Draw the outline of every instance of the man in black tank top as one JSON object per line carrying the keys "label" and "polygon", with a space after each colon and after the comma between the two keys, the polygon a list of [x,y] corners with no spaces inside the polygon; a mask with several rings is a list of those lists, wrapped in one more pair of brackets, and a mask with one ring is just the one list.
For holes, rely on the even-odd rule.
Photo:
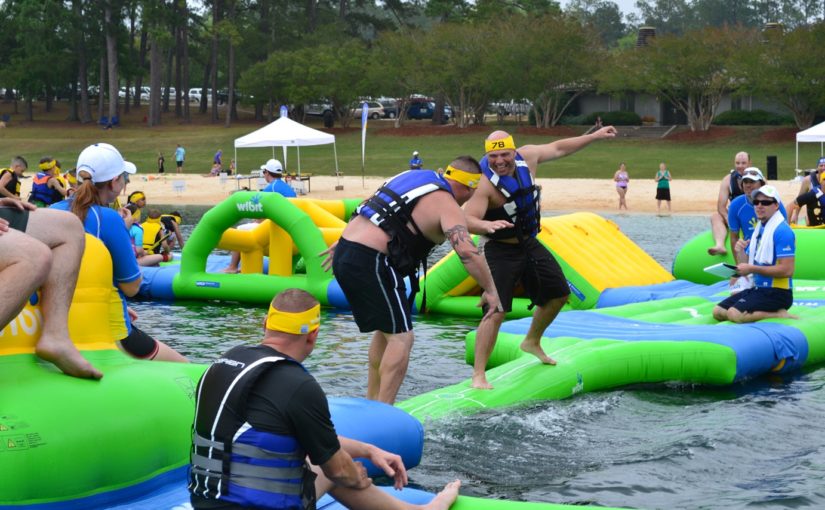
{"label": "man in black tank top", "polygon": [[[734,160],[734,169],[723,178],[720,184],[719,192],[717,200],[717,209],[711,216],[711,227],[714,243],[714,245],[707,250],[710,255],[719,255],[723,256],[727,254],[726,244],[728,231],[727,216],[727,210],[729,202],[734,198],[742,193],[740,181],[745,169],[751,166],[750,155],[743,151],[736,154]],[[736,180],[732,183],[731,178]]]}

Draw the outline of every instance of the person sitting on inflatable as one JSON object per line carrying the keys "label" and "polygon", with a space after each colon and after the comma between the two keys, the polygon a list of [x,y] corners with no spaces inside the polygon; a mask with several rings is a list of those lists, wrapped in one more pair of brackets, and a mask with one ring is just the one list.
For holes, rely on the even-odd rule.
{"label": "person sitting on inflatable", "polygon": [[68,335],[68,312],[77,281],[79,267],[85,244],[82,225],[71,215],[56,210],[38,209],[32,204],[9,198],[1,198],[0,203],[0,276],[3,292],[0,302],[0,330],[15,318],[36,290],[41,289],[40,299],[43,321],[42,331],[35,347],[36,356],[53,363],[62,371],[68,375],[85,378],[99,379],[104,375],[92,366],[79,352]]}
{"label": "person sitting on inflatable", "polygon": [[447,510],[457,497],[460,481],[450,482],[428,505],[418,506],[404,502],[377,488],[360,462],[353,461],[353,457],[368,459],[393,479],[395,488],[400,490],[407,482],[407,473],[401,457],[366,443],[337,436],[331,417],[326,395],[318,383],[301,364],[313,351],[319,334],[320,306],[315,298],[303,290],[287,289],[273,299],[265,321],[263,341],[258,346],[238,345],[222,355],[204,374],[198,384],[188,488],[194,509],[215,508],[248,508],[283,509],[314,508],[316,499],[328,492],[348,508],[385,510],[422,508],[433,510]]}
{"label": "person sitting on inflatable", "polygon": [[60,167],[58,162],[50,157],[45,157],[40,160],[39,167],[40,171],[34,176],[29,201],[39,207],[47,207],[63,199],[67,194],[67,186],[60,173]]}
{"label": "person sitting on inflatable", "polygon": [[713,310],[714,319],[721,321],[728,320],[738,323],[747,323],[769,318],[798,318],[787,312],[793,303],[792,278],[795,266],[795,234],[787,223],[780,209],[781,201],[778,192],[774,186],[766,185],[752,192],[752,202],[755,208],[758,221],[750,240],[740,239],[734,247],[737,261],[737,273],[742,276],[752,275],[753,283],[752,287],[732,295],[716,305]]}
{"label": "person sitting on inflatable", "polygon": [[137,172],[135,165],[124,160],[118,150],[110,144],[98,143],[85,148],[78,157],[77,174],[80,184],[76,192],[70,199],[54,204],[53,208],[70,211],[83,221],[86,232],[100,239],[112,255],[114,283],[121,297],[125,325],[128,336],[120,340],[121,347],[129,354],[136,358],[169,361],[187,361],[184,357],[166,345],[152,338],[132,324],[137,315],[126,306],[125,296],[133,296],[138,292],[142,278],[128,231],[132,221],[131,212],[124,208],[119,213],[109,207],[125,186],[125,175]]}
{"label": "person sitting on inflatable", "polygon": [[143,208],[145,208],[146,204],[146,195],[141,191],[134,191],[128,195],[127,202],[127,206],[133,203],[135,207],[130,209],[135,223],[140,223],[141,221]]}

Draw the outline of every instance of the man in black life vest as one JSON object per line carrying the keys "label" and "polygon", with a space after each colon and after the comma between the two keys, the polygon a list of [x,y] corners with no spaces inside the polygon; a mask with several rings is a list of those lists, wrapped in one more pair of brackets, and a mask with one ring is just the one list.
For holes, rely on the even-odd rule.
{"label": "man in black life vest", "polygon": [[729,202],[743,193],[741,185],[741,179],[744,174],[745,169],[751,166],[751,159],[748,153],[743,151],[736,154],[734,161],[734,168],[721,180],[717,202],[717,209],[711,216],[711,229],[714,242],[714,245],[707,250],[710,255],[719,255],[723,256],[727,254],[726,242],[728,233],[727,212]]}
{"label": "man in black life vest", "polygon": [[543,333],[567,301],[569,288],[561,268],[551,254],[536,238],[540,228],[540,190],[535,181],[538,164],[570,155],[595,141],[616,137],[616,129],[611,126],[606,126],[588,135],[558,140],[549,144],[521,146],[517,149],[512,137],[504,131],[494,131],[485,141],[486,156],[480,161],[483,175],[477,191],[464,208],[470,232],[485,235],[486,241],[482,248],[500,296],[503,310],[484,316],[477,331],[472,386],[479,389],[493,389],[486,378],[485,369],[505,315],[511,309],[514,290],[520,280],[535,307],[529,331],[521,345],[522,350],[536,356],[543,363],[552,365],[556,362],[545,354],[539,343]]}
{"label": "man in black life vest", "polygon": [[320,307],[316,299],[302,289],[286,289],[273,299],[265,323],[265,332],[261,345],[241,345],[227,351],[205,372],[198,385],[188,489],[194,509],[230,509],[315,510],[315,500],[328,492],[348,508],[367,510],[447,510],[457,497],[460,481],[451,482],[427,505],[419,506],[400,501],[373,485],[363,465],[352,457],[368,459],[394,479],[395,489],[401,489],[407,482],[406,470],[400,457],[369,444],[337,436],[330,414],[326,396],[318,383],[301,364],[313,351],[319,334]]}

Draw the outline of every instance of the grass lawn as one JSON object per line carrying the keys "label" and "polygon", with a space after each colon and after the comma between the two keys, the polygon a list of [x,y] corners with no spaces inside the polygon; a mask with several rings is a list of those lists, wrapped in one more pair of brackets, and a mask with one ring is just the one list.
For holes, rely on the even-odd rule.
{"label": "grass lawn", "polygon": [[[174,150],[177,143],[182,144],[186,150],[186,173],[206,173],[210,170],[213,154],[222,148],[225,167],[234,156],[233,140],[263,126],[245,115],[230,128],[212,124],[193,107],[193,123],[183,125],[167,113],[160,127],[148,128],[141,122],[147,111],[145,106],[121,117],[123,125],[110,130],[103,130],[98,126],[66,122],[67,105],[59,102],[55,111],[48,113],[35,111],[35,122],[24,123],[21,114],[14,114],[8,128],[0,129],[0,164],[5,165],[13,155],[24,155],[33,170],[40,158],[47,155],[59,159],[65,169],[73,167],[78,153],[87,145],[99,141],[113,144],[144,173],[155,172],[158,151],[165,155],[167,173],[175,171]],[[539,175],[545,177],[564,177],[611,178],[620,162],[625,162],[632,179],[653,178],[660,161],[666,162],[675,179],[719,179],[731,168],[734,154],[742,149],[750,152],[754,164],[766,172],[766,155],[778,155],[780,180],[794,177],[795,157],[794,129],[784,128],[783,136],[777,138],[774,127],[742,127],[738,128],[721,128],[723,133],[686,140],[617,139],[596,143],[572,156],[540,166]],[[476,127],[465,132],[454,127],[434,130],[428,121],[406,121],[402,137],[389,120],[370,121],[367,137],[365,171],[366,175],[389,176],[406,169],[413,150],[419,150],[427,168],[445,167],[454,156],[461,154],[482,155],[484,136],[499,126]],[[359,127],[334,128],[340,170],[348,175],[361,175],[361,135]],[[330,174],[334,172],[333,146],[317,146],[300,149],[302,173]],[[239,170],[243,174],[257,168],[274,154],[272,149],[243,149],[238,152]],[[517,145],[544,143],[560,138],[544,134],[522,134],[513,123],[501,127],[514,132]],[[800,144],[800,167],[813,168],[820,152],[819,144]],[[293,147],[288,154],[288,170],[297,171],[297,152]],[[0,104],[0,113],[11,113],[11,104]],[[310,119],[309,124],[316,128],[322,127],[319,119]],[[274,157],[283,160],[282,149],[276,148]]]}

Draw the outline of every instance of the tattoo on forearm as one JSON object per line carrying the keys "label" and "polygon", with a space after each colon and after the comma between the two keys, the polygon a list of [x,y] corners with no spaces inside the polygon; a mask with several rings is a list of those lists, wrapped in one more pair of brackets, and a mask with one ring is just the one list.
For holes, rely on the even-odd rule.
{"label": "tattoo on forearm", "polygon": [[475,249],[464,255],[463,255],[456,249],[459,244],[468,243],[475,248],[475,244],[470,235],[466,226],[462,225],[457,225],[445,231],[445,233],[453,248],[459,255],[459,257],[463,263],[471,258],[469,256],[480,255],[480,250]]}

